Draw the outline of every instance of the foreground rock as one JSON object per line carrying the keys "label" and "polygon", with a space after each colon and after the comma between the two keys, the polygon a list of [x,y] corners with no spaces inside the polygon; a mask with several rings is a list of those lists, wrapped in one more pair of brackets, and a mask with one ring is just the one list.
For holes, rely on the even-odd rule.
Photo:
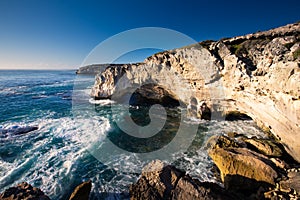
{"label": "foreground rock", "polygon": [[197,199],[204,199],[208,200],[219,199],[237,199],[237,197],[227,192],[221,187],[215,183],[201,182],[190,177],[183,172],[170,165],[166,165],[160,161],[157,160],[150,163],[146,166],[143,169],[142,175],[136,183],[130,186],[130,199],[135,200],[142,200],[146,199],[149,200],[172,199],[184,199],[188,200]]}
{"label": "foreground rock", "polygon": [[25,182],[23,182],[14,187],[12,187],[6,190],[1,194],[0,195],[0,200],[50,200],[50,198],[43,193],[39,188],[36,188]]}
{"label": "foreground rock", "polygon": [[209,154],[212,159],[219,169],[221,173],[221,178],[226,188],[231,189],[252,190],[256,190],[263,185],[267,187],[270,186],[275,185],[275,180],[278,176],[277,172],[270,166],[270,161],[265,157],[261,155],[244,148],[234,148],[222,149],[217,148],[210,151]]}
{"label": "foreground rock", "polygon": [[280,144],[275,142],[270,139],[248,138],[245,135],[229,134],[233,137],[228,137],[224,135],[218,136],[214,136],[209,140],[207,145],[209,155],[212,159],[220,171],[221,179],[223,182],[226,189],[240,193],[247,194],[251,197],[249,199],[261,198],[272,199],[297,199],[299,196],[300,184],[300,174],[297,169],[288,169],[294,165],[300,165],[288,157],[284,156],[285,154]]}
{"label": "foreground rock", "polygon": [[88,200],[89,198],[90,193],[92,185],[92,182],[90,181],[86,181],[88,182],[84,182],[76,187],[70,197],[69,200]]}
{"label": "foreground rock", "polygon": [[273,162],[267,157],[263,155],[253,151],[247,148],[242,144],[237,143],[232,139],[225,136],[219,136],[209,140],[210,144],[209,155],[212,159],[220,171],[221,178],[224,183],[225,187],[228,189],[238,190],[255,191],[262,186],[266,188],[270,187],[275,185],[275,181],[278,176],[276,169]]}
{"label": "foreground rock", "polygon": [[210,118],[210,116],[202,117],[203,101],[212,112],[211,118],[218,118],[227,113],[238,112],[248,115],[261,127],[272,134],[284,144],[287,152],[300,162],[300,144],[297,139],[300,135],[300,50],[300,23],[295,23],[267,31],[216,41],[208,41],[182,48],[158,53],[146,59],[143,64],[132,64],[115,67],[109,67],[102,73],[97,76],[91,95],[96,98],[112,98],[121,99],[136,93],[136,87],[151,83],[153,87],[159,87],[165,91],[166,97],[180,102],[188,107],[191,115],[202,118]]}

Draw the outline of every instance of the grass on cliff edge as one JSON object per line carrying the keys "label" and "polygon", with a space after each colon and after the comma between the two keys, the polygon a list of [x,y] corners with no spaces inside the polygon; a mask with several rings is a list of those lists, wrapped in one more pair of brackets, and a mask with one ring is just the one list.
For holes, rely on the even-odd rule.
{"label": "grass on cliff edge", "polygon": [[300,58],[300,48],[299,48],[294,52],[293,53],[293,57],[295,61],[297,59]]}

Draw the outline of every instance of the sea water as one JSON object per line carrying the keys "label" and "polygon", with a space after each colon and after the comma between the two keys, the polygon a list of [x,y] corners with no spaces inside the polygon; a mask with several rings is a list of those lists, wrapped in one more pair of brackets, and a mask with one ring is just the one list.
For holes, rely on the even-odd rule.
{"label": "sea water", "polygon": [[[94,76],[80,75],[75,75],[75,71],[0,70],[0,192],[20,182],[25,181],[42,190],[52,199],[67,199],[75,186],[86,180],[91,180],[93,184],[91,195],[91,199],[128,199],[129,185],[137,181],[143,168],[149,160],[144,158],[152,152],[159,152],[151,155],[150,159],[161,159],[186,171],[194,178],[204,181],[216,182],[212,169],[213,164],[206,151],[206,142],[211,136],[228,132],[236,132],[251,135],[262,135],[262,133],[252,120],[238,121],[210,121],[190,119],[179,120],[184,112],[184,108],[178,108],[166,109],[169,119],[166,123],[161,136],[150,141],[124,136],[124,132],[118,127],[118,123],[126,120],[128,108],[131,110],[130,115],[140,127],[152,122],[148,115],[149,109],[141,107],[130,107],[107,100],[94,100],[89,97],[90,90],[94,82]],[[189,143],[187,137],[176,137],[181,123],[185,128],[196,127],[196,131]],[[188,144],[188,149],[184,145],[180,151],[175,148],[169,148],[165,157],[157,150],[165,148],[176,138],[176,147],[181,148],[181,144]],[[21,132],[31,127],[36,127],[39,129],[23,134]],[[189,135],[188,129],[183,129],[184,134]]]}

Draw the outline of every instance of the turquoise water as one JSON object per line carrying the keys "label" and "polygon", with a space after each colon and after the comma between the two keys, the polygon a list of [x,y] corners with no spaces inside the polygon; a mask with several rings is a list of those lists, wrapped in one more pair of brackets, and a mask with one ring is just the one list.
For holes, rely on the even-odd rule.
{"label": "turquoise water", "polygon": [[[128,136],[119,128],[118,123],[124,123],[130,116],[138,125],[145,126],[151,121],[148,114],[149,109],[144,107],[130,107],[128,116],[128,106],[120,105],[110,101],[95,101],[90,99],[89,92],[94,80],[93,76],[76,76],[74,71],[9,71],[1,70],[0,75],[0,192],[5,189],[22,181],[26,181],[35,186],[40,188],[53,199],[67,199],[74,187],[85,180],[92,180],[93,184],[91,199],[128,199],[128,189],[130,184],[135,182],[139,176],[142,168],[151,159],[161,159],[185,170],[194,177],[206,181],[216,181],[211,170],[212,163],[205,150],[205,141],[211,136],[229,131],[233,131],[250,134],[260,134],[261,132],[252,121],[238,121],[234,122],[216,121],[205,121],[181,118],[185,110],[181,108],[166,109],[168,119],[159,135],[155,135],[149,140]],[[173,147],[166,152],[157,151],[166,147],[174,141]],[[20,132],[35,126],[38,129],[24,134]],[[194,136],[191,128],[197,128]],[[183,133],[178,135],[179,126]],[[156,116],[159,120],[161,116]]]}

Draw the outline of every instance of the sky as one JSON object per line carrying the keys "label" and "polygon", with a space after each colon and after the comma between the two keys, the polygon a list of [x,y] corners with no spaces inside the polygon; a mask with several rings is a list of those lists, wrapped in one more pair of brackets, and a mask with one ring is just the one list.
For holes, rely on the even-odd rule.
{"label": "sky", "polygon": [[[300,0],[292,0],[279,1],[275,0],[266,1],[216,0],[154,0],[148,1],[144,0],[110,1],[50,0],[0,0],[0,69],[75,69],[79,67],[94,48],[109,38],[124,31],[144,27],[159,27],[174,30],[186,35],[196,41],[211,39],[215,40],[225,37],[237,36],[273,28],[300,20]],[[132,62],[141,61],[146,57],[159,49],[148,49],[144,51],[140,50],[122,57],[121,62]],[[125,46],[137,42],[138,38],[127,39]],[[106,62],[100,55],[98,62]],[[174,42],[174,46],[182,44]]]}

